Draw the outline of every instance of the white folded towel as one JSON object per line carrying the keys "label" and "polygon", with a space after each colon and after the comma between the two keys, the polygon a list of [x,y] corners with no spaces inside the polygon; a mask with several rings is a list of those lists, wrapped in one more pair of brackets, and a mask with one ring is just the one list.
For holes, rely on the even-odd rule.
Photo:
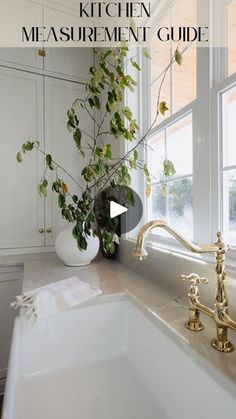
{"label": "white folded towel", "polygon": [[80,280],[76,277],[72,277],[67,279],[63,280],[26,292],[21,295],[17,296],[15,301],[10,305],[16,309],[25,308],[25,313],[27,317],[47,318],[58,313],[78,305],[101,294],[101,290],[85,282]]}

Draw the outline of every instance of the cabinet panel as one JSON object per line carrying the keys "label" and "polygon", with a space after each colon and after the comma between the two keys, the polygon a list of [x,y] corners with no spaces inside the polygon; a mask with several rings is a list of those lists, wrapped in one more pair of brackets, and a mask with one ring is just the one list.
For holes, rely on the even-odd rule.
{"label": "cabinet panel", "polygon": [[[46,48],[45,66],[45,70],[60,74],[67,75],[74,77],[79,80],[83,82],[87,81],[89,74],[89,69],[93,64],[93,48],[85,48],[69,47],[65,48],[61,47],[55,48]],[[53,26],[57,27],[68,26],[79,26],[79,19],[74,16],[70,15],[48,8],[44,8],[44,26],[49,27]]]}
{"label": "cabinet panel", "polygon": [[35,246],[40,246],[44,244],[44,238],[42,234],[39,234],[39,228],[44,226],[44,201],[39,197],[37,192],[38,176],[38,169],[43,172],[43,162],[41,157],[34,152],[30,155],[25,155],[22,165],[18,164],[15,156],[22,143],[31,139],[43,139],[43,77],[16,70],[13,70],[0,67],[0,125],[1,129],[0,138],[0,171],[1,187],[0,210],[0,248],[19,248]]}
{"label": "cabinet panel", "polygon": [[16,39],[16,35],[21,41],[21,26],[42,26],[43,8],[36,4],[23,0],[8,0],[3,2],[0,7],[0,34],[2,41],[6,39],[8,43],[5,48],[0,48],[0,63],[4,65],[6,64],[11,66],[19,64],[30,67],[43,68],[43,59],[38,54],[38,49],[43,46],[39,44],[38,48],[26,47],[15,47],[10,44],[10,34],[14,34],[17,30],[17,34],[11,39]]}
{"label": "cabinet panel", "polygon": [[23,265],[9,265],[8,266],[0,265],[0,333],[1,339],[0,362],[0,380],[6,377],[9,353],[14,320],[17,314],[16,311],[11,308],[10,305],[14,300],[16,295],[22,294],[23,270]]}
{"label": "cabinet panel", "polygon": [[[67,120],[67,111],[71,106],[74,100],[79,97],[84,98],[86,94],[85,87],[81,84],[64,81],[51,78],[45,78],[45,140],[47,152],[52,153],[54,160],[67,169],[70,173],[78,182],[84,186],[81,180],[81,171],[87,160],[80,155],[77,151],[71,135],[67,130],[66,124]],[[46,234],[46,245],[52,245],[57,234],[66,226],[66,222],[61,219],[60,210],[57,204],[57,194],[53,193],[50,200],[49,196],[46,202],[46,228],[52,228],[52,234]],[[93,136],[94,126],[93,121],[88,117],[86,113],[82,110],[79,116],[82,129]],[[67,182],[72,193],[78,193],[77,186],[67,176],[60,172],[59,177],[63,177]],[[89,139],[84,136],[81,141],[88,142]]]}

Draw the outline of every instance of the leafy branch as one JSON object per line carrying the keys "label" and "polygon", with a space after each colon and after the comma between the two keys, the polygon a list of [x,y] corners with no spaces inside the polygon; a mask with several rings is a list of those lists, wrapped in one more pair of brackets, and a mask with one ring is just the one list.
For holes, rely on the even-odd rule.
{"label": "leafy branch", "polygon": [[[90,77],[86,87],[87,93],[86,98],[79,98],[75,100],[67,113],[67,129],[71,134],[78,153],[85,158],[85,164],[81,172],[81,176],[87,185],[83,188],[73,176],[60,164],[53,159],[51,155],[42,150],[38,141],[28,141],[23,144],[17,155],[18,162],[22,162],[24,154],[34,149],[43,154],[45,161],[45,171],[37,189],[42,197],[47,197],[48,181],[46,177],[47,169],[55,174],[55,178],[51,186],[52,190],[58,194],[58,205],[61,210],[62,217],[70,222],[74,223],[73,235],[77,241],[80,250],[85,250],[87,246],[87,236],[92,234],[99,235],[104,247],[108,253],[113,253],[117,242],[117,219],[108,219],[107,214],[99,212],[94,206],[94,201],[101,191],[108,186],[113,188],[117,185],[130,186],[131,182],[131,171],[136,170],[142,170],[147,180],[146,196],[151,196],[151,175],[146,164],[140,160],[138,150],[140,146],[148,147],[147,138],[155,125],[160,114],[164,115],[169,110],[165,101],[161,100],[162,88],[169,70],[174,63],[182,65],[182,55],[177,48],[163,74],[158,92],[156,106],[156,114],[152,123],[145,133],[138,139],[139,127],[131,109],[124,104],[124,97],[127,90],[133,92],[138,84],[135,79],[126,71],[130,64],[136,71],[141,71],[140,65],[133,57],[129,57],[129,49],[125,42],[117,47],[105,50],[97,50],[98,64],[89,69]],[[114,159],[112,144],[107,142],[108,138],[114,141],[121,141],[136,142],[120,159]],[[78,189],[80,194],[71,194],[65,181],[59,178],[59,171],[70,178]],[[94,134],[88,133],[80,122],[84,120],[84,113],[94,122]],[[165,176],[173,176],[175,170],[172,162],[166,161],[162,163]],[[145,49],[143,53],[147,60],[151,58]],[[95,116],[98,110],[101,114],[100,122]],[[102,220],[102,228],[98,228],[97,219]],[[133,199],[132,194],[126,197],[131,203]],[[104,105],[101,100],[106,97]]]}

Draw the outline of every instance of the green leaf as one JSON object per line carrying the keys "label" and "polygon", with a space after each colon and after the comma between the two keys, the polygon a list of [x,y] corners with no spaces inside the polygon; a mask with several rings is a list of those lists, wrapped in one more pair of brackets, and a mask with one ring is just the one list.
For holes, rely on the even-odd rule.
{"label": "green leaf", "polygon": [[47,196],[47,189],[48,188],[44,187],[43,182],[39,184],[38,187],[38,192],[40,196],[41,197],[42,197],[46,198]]}
{"label": "green leaf", "polygon": [[132,117],[132,112],[129,107],[125,106],[122,108],[122,112],[129,121],[131,121]]}
{"label": "green leaf", "polygon": [[82,250],[82,251],[87,249],[87,242],[84,236],[80,235],[77,239],[77,243],[80,250]]}
{"label": "green leaf", "polygon": [[134,160],[137,161],[138,159],[138,153],[137,149],[135,149],[133,154],[134,156]]}
{"label": "green leaf", "polygon": [[77,203],[78,201],[78,196],[74,194],[72,197],[74,203]]}
{"label": "green leaf", "polygon": [[119,112],[115,112],[114,116],[118,125],[122,122],[122,120],[121,116]]}
{"label": "green leaf", "polygon": [[152,182],[151,181],[150,174],[146,164],[146,162],[143,166],[143,170],[148,183]]}
{"label": "green leaf", "polygon": [[29,141],[28,142],[24,144],[24,149],[27,151],[32,151],[33,149],[34,143]]}
{"label": "green leaf", "polygon": [[162,101],[159,106],[159,110],[162,115],[166,115],[165,114],[169,109],[167,106],[167,105],[165,101]]}
{"label": "green leaf", "polygon": [[101,148],[97,147],[95,152],[98,157],[101,158],[103,155],[103,150]]}
{"label": "green leaf", "polygon": [[116,248],[115,247],[115,243],[113,242],[109,244],[109,252],[112,256],[115,252]]}
{"label": "green leaf", "polygon": [[124,74],[120,66],[118,66],[117,65],[116,70],[119,76],[124,77]]}
{"label": "green leaf", "polygon": [[82,134],[80,129],[78,128],[74,131],[73,136],[73,138],[75,142],[78,149],[80,150],[81,148],[81,140]]}
{"label": "green leaf", "polygon": [[126,130],[123,135],[125,139],[129,140],[127,141],[132,141],[133,140],[133,136],[131,132],[128,130]]}
{"label": "green leaf", "polygon": [[112,54],[112,50],[110,49],[106,51],[103,55],[103,60],[105,60],[108,56]]}
{"label": "green leaf", "polygon": [[100,110],[99,109],[101,108],[99,98],[96,96],[94,96],[94,102],[96,109]]}
{"label": "green leaf", "polygon": [[43,183],[43,187],[46,188],[47,188],[48,184],[48,181],[45,179],[44,178],[42,185]]}
{"label": "green leaf", "polygon": [[58,193],[59,193],[60,183],[59,181],[54,181],[56,182],[53,182],[52,186],[52,190]]}
{"label": "green leaf", "polygon": [[94,165],[94,169],[97,175],[102,175],[104,172],[104,168],[103,164],[99,163],[97,163]]}
{"label": "green leaf", "polygon": [[16,156],[16,158],[18,162],[19,163],[20,163],[24,160],[23,159],[21,152],[18,152]]}
{"label": "green leaf", "polygon": [[120,174],[120,179],[119,179],[121,184],[126,185],[124,186],[129,186],[131,183],[131,176],[130,176],[128,167],[126,165],[122,165],[120,169],[121,169]]}
{"label": "green leaf", "polygon": [[175,50],[175,55],[174,53],[176,63],[179,65],[181,65],[183,61],[183,57],[178,48]]}
{"label": "green leaf", "polygon": [[107,144],[106,147],[105,157],[108,159],[112,159],[112,149],[110,144]]}
{"label": "green leaf", "polygon": [[134,134],[139,130],[139,126],[137,125],[137,121],[134,119],[133,119],[130,124],[130,127],[129,128],[132,134]]}
{"label": "green leaf", "polygon": [[136,161],[131,159],[129,160],[129,164],[131,168],[132,169],[136,169],[137,167]]}
{"label": "green leaf", "polygon": [[74,128],[69,120],[67,123],[67,130],[70,132],[72,132]]}
{"label": "green leaf", "polygon": [[95,105],[93,99],[90,97],[88,100],[90,106],[92,109]]}
{"label": "green leaf", "polygon": [[131,60],[130,60],[133,67],[139,71],[141,71],[141,69],[138,63],[137,62],[132,60],[132,57]]}
{"label": "green leaf", "polygon": [[47,154],[46,157],[46,162],[49,167],[52,163],[52,156],[49,154]]}
{"label": "green leaf", "polygon": [[173,162],[169,160],[166,160],[163,162],[164,174],[166,177],[170,177],[174,176],[176,172]]}
{"label": "green leaf", "polygon": [[147,59],[152,59],[148,51],[147,50],[143,50],[143,53],[144,57],[149,58]]}
{"label": "green leaf", "polygon": [[63,218],[64,218],[70,222],[73,222],[74,220],[73,213],[70,208],[66,207],[64,207],[61,212]]}
{"label": "green leaf", "polygon": [[105,74],[109,76],[110,74],[110,73],[105,64],[106,63],[101,63],[100,66],[101,69],[102,67],[102,71],[103,70]]}
{"label": "green leaf", "polygon": [[67,116],[69,120],[74,118],[75,114],[75,112],[73,108],[70,108],[67,112]]}
{"label": "green leaf", "polygon": [[52,161],[52,156],[49,154],[47,154],[46,157],[46,162],[50,170],[54,170],[54,169]]}
{"label": "green leaf", "polygon": [[84,167],[84,168],[81,173],[85,180],[85,181],[90,182],[95,176],[93,169],[91,166],[88,166]]}
{"label": "green leaf", "polygon": [[60,193],[58,196],[58,205],[60,208],[64,208],[62,207],[66,204],[65,203],[66,200],[64,195]]}
{"label": "green leaf", "polygon": [[111,105],[114,101],[114,97],[113,93],[109,91],[108,94],[108,101]]}

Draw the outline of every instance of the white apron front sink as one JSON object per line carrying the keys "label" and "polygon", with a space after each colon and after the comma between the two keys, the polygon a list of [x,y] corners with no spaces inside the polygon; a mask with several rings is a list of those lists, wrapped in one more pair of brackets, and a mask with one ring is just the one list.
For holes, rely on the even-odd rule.
{"label": "white apron front sink", "polygon": [[3,419],[200,419],[235,419],[236,413],[235,387],[223,376],[206,362],[202,362],[188,344],[159,319],[138,306],[130,297],[102,303],[104,297],[99,297],[99,303],[70,310],[46,320],[38,322],[34,327],[28,327],[18,318],[15,324],[4,409]]}

